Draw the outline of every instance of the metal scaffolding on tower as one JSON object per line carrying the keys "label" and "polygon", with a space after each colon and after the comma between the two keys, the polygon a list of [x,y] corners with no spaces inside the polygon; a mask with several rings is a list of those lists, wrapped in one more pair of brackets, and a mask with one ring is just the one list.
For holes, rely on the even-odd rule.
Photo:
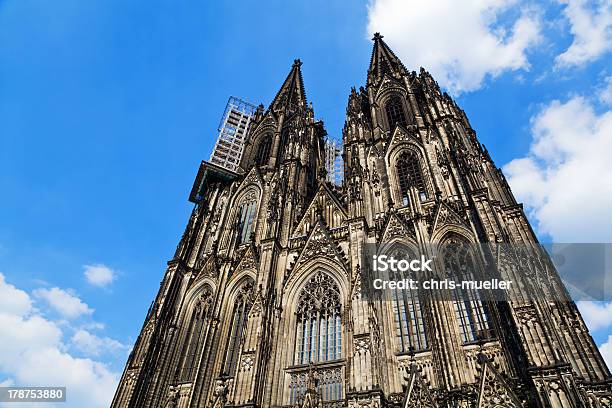
{"label": "metal scaffolding on tower", "polygon": [[227,105],[218,128],[219,134],[209,162],[231,171],[236,171],[240,163],[243,151],[245,139],[255,111],[256,106],[236,97],[231,96],[228,101]]}

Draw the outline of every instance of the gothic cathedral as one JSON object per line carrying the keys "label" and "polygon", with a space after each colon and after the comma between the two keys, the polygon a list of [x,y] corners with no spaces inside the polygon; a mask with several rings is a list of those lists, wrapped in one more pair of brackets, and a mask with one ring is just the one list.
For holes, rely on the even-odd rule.
{"label": "gothic cathedral", "polygon": [[[343,135],[344,181],[341,188],[326,181],[324,161],[325,130],[307,100],[298,59],[268,109],[258,107],[248,133],[239,169],[235,173],[207,162],[201,164],[190,197],[195,207],[122,375],[111,407],[535,407],[612,407],[612,378],[576,307],[561,285],[554,289],[563,299],[555,302],[526,299],[501,302],[479,299],[440,301],[413,291],[389,300],[367,295],[361,254],[365,245],[396,242],[419,246],[424,244],[503,243],[537,244],[537,238],[501,172],[477,138],[465,114],[425,70],[410,73],[377,33],[365,87],[350,92]],[[474,269],[494,267],[503,278],[521,279],[496,256],[485,254],[469,263]]]}

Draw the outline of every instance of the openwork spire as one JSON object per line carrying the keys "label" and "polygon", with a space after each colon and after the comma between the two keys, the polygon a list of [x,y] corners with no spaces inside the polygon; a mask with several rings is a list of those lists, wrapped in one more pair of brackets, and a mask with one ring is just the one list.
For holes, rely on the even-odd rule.
{"label": "openwork spire", "polygon": [[278,111],[288,106],[293,106],[306,107],[306,97],[301,70],[302,63],[299,59],[295,59],[293,64],[291,70],[270,106],[273,110]]}
{"label": "openwork spire", "polygon": [[373,38],[374,44],[368,72],[367,84],[368,86],[378,82],[383,77],[385,73],[393,77],[397,77],[406,72],[406,69],[400,60],[383,40],[383,36],[379,33],[375,33]]}

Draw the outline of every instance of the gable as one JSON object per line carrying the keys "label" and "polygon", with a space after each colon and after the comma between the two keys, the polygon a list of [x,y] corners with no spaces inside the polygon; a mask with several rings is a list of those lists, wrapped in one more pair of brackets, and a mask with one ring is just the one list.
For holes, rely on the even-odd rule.
{"label": "gable", "polygon": [[436,408],[438,406],[434,400],[427,384],[424,380],[417,366],[413,364],[410,368],[410,377],[404,401],[402,405],[403,408]]}
{"label": "gable", "polygon": [[250,132],[249,141],[250,141],[257,137],[260,133],[273,132],[277,129],[277,122],[273,112],[269,111],[254,129]]}
{"label": "gable", "polygon": [[469,227],[464,219],[452,208],[448,204],[444,202],[440,202],[434,216],[433,221],[430,227],[431,234],[432,238],[435,235],[446,226],[451,225],[457,226],[469,229]]}
{"label": "gable", "polygon": [[405,96],[406,95],[406,91],[404,87],[400,82],[395,79],[391,77],[386,73],[385,73],[382,80],[380,85],[376,93],[375,99],[380,102],[387,93],[392,92],[398,92]]}
{"label": "gable", "polygon": [[249,269],[257,271],[259,262],[258,255],[253,245],[250,245],[241,258],[238,264],[232,274],[233,275],[245,270]]}
{"label": "gable", "polygon": [[240,183],[236,193],[235,198],[239,196],[243,190],[247,189],[249,185],[253,185],[257,186],[259,190],[258,194],[262,192],[263,179],[261,175],[256,166],[253,166],[249,172]]}
{"label": "gable", "polygon": [[347,214],[340,202],[332,191],[324,184],[320,184],[319,188],[313,199],[309,204],[296,227],[291,235],[292,238],[303,236],[309,233],[317,222],[318,217],[317,213],[320,213],[329,229],[334,229],[346,225]]}
{"label": "gable", "polygon": [[381,236],[381,243],[387,243],[391,241],[396,238],[412,240],[412,241],[416,240],[416,233],[414,229],[403,222],[396,213],[391,213],[388,220],[385,228]]}
{"label": "gable", "polygon": [[480,382],[478,391],[478,402],[476,406],[479,408],[495,408],[499,407],[512,408],[518,408],[522,406],[519,400],[507,382],[500,374],[488,358],[484,354],[480,354],[478,360],[482,368],[480,376]]}
{"label": "gable", "polygon": [[416,127],[412,125],[409,125],[408,128],[398,124],[395,128],[387,146],[387,151],[389,156],[394,149],[403,144],[415,144],[420,147],[422,144],[421,140],[418,136]]}
{"label": "gable", "polygon": [[288,266],[284,284],[288,285],[292,276],[292,272],[298,269],[302,265],[312,260],[319,259],[323,259],[334,262],[342,266],[345,274],[348,278],[348,272],[346,272],[348,261],[341,248],[333,239],[323,221],[320,218],[315,225],[302,250],[295,261]]}

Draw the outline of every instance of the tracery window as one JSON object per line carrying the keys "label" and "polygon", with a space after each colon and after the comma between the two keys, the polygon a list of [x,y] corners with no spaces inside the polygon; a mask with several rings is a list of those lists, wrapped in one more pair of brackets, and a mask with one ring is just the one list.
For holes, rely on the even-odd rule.
{"label": "tracery window", "polygon": [[319,271],[310,280],[301,291],[298,302],[297,309],[296,348],[295,361],[297,365],[335,360],[341,358],[341,350],[342,336],[340,311],[341,306],[339,289],[331,277],[326,273]]}
{"label": "tracery window", "polygon": [[231,319],[227,345],[223,373],[229,376],[234,376],[237,366],[242,340],[246,326],[249,310],[252,303],[252,299],[253,281],[250,279],[242,285],[235,299]]}
{"label": "tracery window", "polygon": [[314,380],[308,377],[313,375],[317,390],[323,402],[323,407],[328,408],[340,408],[344,406],[342,399],[343,398],[342,387],[342,367],[332,367],[330,368],[322,368],[312,372],[306,371],[291,374],[290,382],[289,386],[290,390],[290,399],[289,403],[291,406],[302,405],[303,397],[309,386],[308,382]]}
{"label": "tracery window", "polygon": [[239,209],[238,216],[238,245],[245,243],[250,242],[252,229],[256,211],[257,207],[257,202],[254,195],[252,197],[248,197],[246,201],[241,204]]}
{"label": "tracery window", "polygon": [[255,161],[258,166],[262,166],[267,164],[269,157],[271,148],[272,140],[271,136],[268,135],[263,137],[259,144],[256,156]]}
{"label": "tracery window", "polygon": [[409,195],[410,187],[415,187],[417,190],[422,201],[427,198],[425,185],[418,158],[414,152],[407,150],[400,155],[396,163],[396,168],[403,205],[407,205],[409,201]]}
{"label": "tracery window", "polygon": [[405,114],[402,102],[400,96],[394,95],[386,102],[385,109],[386,113],[390,131],[394,130],[397,124],[399,124],[405,127],[407,126]]}
{"label": "tracery window", "polygon": [[203,344],[205,340],[206,325],[209,319],[209,314],[213,298],[213,293],[211,288],[207,285],[197,299],[194,304],[188,332],[187,332],[185,345],[183,353],[184,357],[182,367],[180,373],[180,377],[181,381],[191,381],[197,368],[199,358],[202,353]]}
{"label": "tracery window", "polygon": [[[457,286],[451,293],[455,315],[459,326],[462,342],[467,343],[491,338],[493,334],[490,322],[487,306],[482,300],[479,290],[462,289],[461,286]],[[475,277],[476,265],[472,254],[466,242],[453,238],[445,243],[443,256],[445,269],[448,278],[456,282],[469,281],[474,281]]]}
{"label": "tracery window", "polygon": [[[308,282],[300,292],[296,310],[296,344],[294,360],[294,365],[314,364],[339,360],[342,355],[341,297],[339,288],[329,274],[319,270]],[[342,388],[341,367],[317,368],[318,387],[324,402],[336,401],[342,399]],[[306,390],[305,380],[307,372],[299,372],[292,375],[290,402],[293,406],[301,398]]]}
{"label": "tracery window", "polygon": [[[407,352],[411,351],[416,352],[424,350],[428,348],[428,343],[425,326],[424,317],[424,309],[417,289],[395,289],[392,295],[396,336],[400,352]],[[399,271],[392,272],[390,279],[398,281],[405,279],[411,279],[420,280],[416,277]],[[397,259],[409,259],[416,258],[412,255],[407,255],[405,250],[400,250],[394,257]]]}

